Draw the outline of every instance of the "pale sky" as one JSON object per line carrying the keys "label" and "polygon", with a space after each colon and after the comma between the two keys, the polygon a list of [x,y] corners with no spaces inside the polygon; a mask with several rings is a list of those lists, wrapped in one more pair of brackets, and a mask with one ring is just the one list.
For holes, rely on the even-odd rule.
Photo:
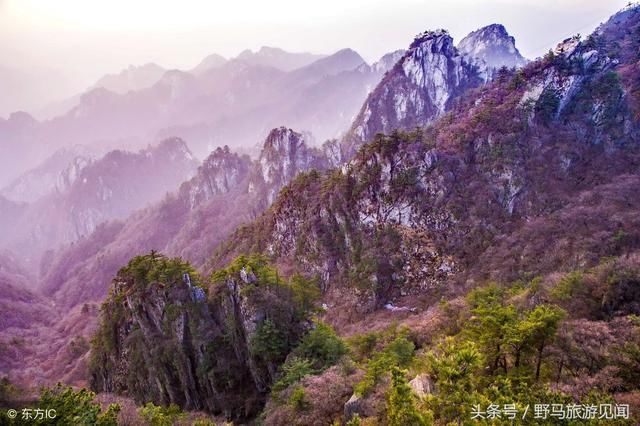
{"label": "pale sky", "polygon": [[34,66],[58,70],[72,79],[76,86],[85,87],[107,72],[115,72],[128,65],[155,62],[166,68],[192,68],[205,56],[215,52],[227,57],[236,55],[245,48],[256,49],[263,45],[282,47],[286,50],[330,53],[344,47],[354,48],[370,63],[388,51],[406,47],[416,34],[427,29],[447,28],[457,41],[473,29],[495,22],[504,24],[516,40],[516,44],[525,56],[531,58],[541,55],[559,41],[575,33],[588,34],[602,21],[625,5],[629,0],[466,0],[431,1],[409,0],[175,0],[0,0],[0,65],[22,68]]}

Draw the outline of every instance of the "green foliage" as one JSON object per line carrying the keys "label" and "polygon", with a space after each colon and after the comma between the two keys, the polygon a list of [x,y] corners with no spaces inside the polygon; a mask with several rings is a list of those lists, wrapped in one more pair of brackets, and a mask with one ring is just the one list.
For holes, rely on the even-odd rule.
{"label": "green foliage", "polygon": [[326,323],[319,322],[309,333],[304,336],[299,345],[293,352],[296,356],[310,361],[314,369],[321,371],[336,363],[347,351],[346,345],[336,334],[332,327]]}
{"label": "green foliage", "polygon": [[576,289],[581,285],[583,279],[583,275],[580,271],[575,271],[565,275],[561,278],[556,286],[551,290],[550,295],[557,300],[564,301],[568,300],[573,296]]}
{"label": "green foliage", "polygon": [[335,333],[332,327],[324,323],[317,323],[314,329],[308,332],[302,339],[300,343],[292,352],[292,354],[281,367],[280,377],[273,387],[274,392],[279,392],[308,375],[320,373],[329,367],[335,364],[348,352],[345,344]]}
{"label": "green foliage", "polygon": [[148,403],[141,407],[138,411],[141,417],[151,426],[170,426],[175,424],[178,420],[182,419],[184,415],[178,406],[174,404],[169,405],[168,407],[158,406],[152,403]]}
{"label": "green foliage", "polygon": [[387,395],[387,405],[386,409],[387,423],[390,426],[402,426],[409,425],[420,426],[433,424],[433,419],[430,413],[425,414],[418,411],[415,404],[416,398],[405,377],[405,372],[394,366],[391,371],[391,385]]}
{"label": "green foliage", "polygon": [[[485,369],[492,374],[496,374],[500,369],[504,374],[513,373],[522,378],[533,376],[537,381],[541,372],[544,350],[555,334],[559,323],[565,314],[562,309],[554,305],[539,305],[531,309],[522,308],[509,300],[513,291],[493,285],[489,286],[471,291],[467,298],[471,309],[471,317],[463,336],[476,342],[487,364]],[[538,292],[538,280],[533,280],[527,288],[519,290],[534,294]],[[527,364],[523,362],[535,353],[533,363]]]}
{"label": "green foliage", "polygon": [[130,282],[136,288],[145,288],[149,285],[155,283],[160,283],[164,285],[174,285],[183,282],[183,274],[187,273],[190,275],[192,284],[197,285],[200,281],[199,275],[195,269],[187,262],[179,258],[169,258],[155,251],[151,251],[148,255],[137,256],[130,260],[127,266],[121,269],[118,273],[116,280],[121,281]]}
{"label": "green foliage", "polygon": [[362,423],[359,415],[357,414],[355,414],[346,424],[346,426],[361,426]]}
{"label": "green foliage", "polygon": [[356,385],[354,390],[357,395],[366,395],[376,386],[382,377],[394,367],[407,368],[413,360],[414,356],[415,345],[403,335],[399,335],[394,339],[381,351],[373,355],[367,364],[364,379]]}
{"label": "green foliage", "polygon": [[287,353],[289,345],[286,332],[282,330],[271,320],[267,318],[259,324],[251,341],[251,350],[254,355],[270,362],[276,361],[283,358]]}
{"label": "green foliage", "polygon": [[277,382],[273,385],[272,390],[275,392],[279,392],[285,389],[292,384],[296,383],[306,376],[308,375],[315,374],[317,370],[312,367],[312,364],[310,360],[293,357],[288,359],[282,366],[280,376]]}
{"label": "green foliage", "polygon": [[289,282],[289,286],[293,294],[293,299],[300,312],[304,314],[315,311],[315,307],[321,296],[321,292],[318,284],[318,280],[311,280],[306,278],[299,274],[295,274]]}
{"label": "green foliage", "polygon": [[0,380],[0,401],[8,401],[18,396],[20,390],[13,384],[12,384],[8,377],[2,377]]}
{"label": "green foliage", "polygon": [[53,388],[45,388],[41,391],[40,400],[40,404],[44,407],[56,410],[56,418],[53,420],[45,420],[43,424],[68,425],[115,426],[117,423],[117,418],[120,408],[117,404],[111,404],[106,411],[102,412],[99,404],[94,402],[95,394],[85,388],[75,391],[70,387],[66,387],[59,383]]}
{"label": "green foliage", "polygon": [[288,403],[294,410],[299,411],[303,411],[309,407],[309,403],[306,399],[304,388],[300,386],[296,386],[291,393]]}
{"label": "green foliage", "polygon": [[470,341],[457,342],[451,337],[445,339],[432,351],[427,354],[430,375],[436,380],[438,392],[430,397],[429,406],[438,418],[444,419],[446,423],[452,421],[459,421],[468,419],[469,408],[477,400],[476,391],[483,359],[475,344]]}
{"label": "green foliage", "polygon": [[361,361],[367,358],[370,358],[379,341],[382,337],[380,333],[372,332],[367,332],[369,333],[359,334],[354,336],[349,339],[348,342],[352,354],[356,359]]}
{"label": "green foliage", "polygon": [[553,89],[545,88],[537,102],[535,110],[538,116],[542,121],[542,122],[546,124],[550,123],[553,119],[558,109],[560,103],[560,99]]}

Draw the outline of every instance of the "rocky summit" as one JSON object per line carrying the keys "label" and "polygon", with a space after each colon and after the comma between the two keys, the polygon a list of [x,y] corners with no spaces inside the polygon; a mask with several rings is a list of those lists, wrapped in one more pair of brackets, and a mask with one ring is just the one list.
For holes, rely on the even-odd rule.
{"label": "rocky summit", "polygon": [[425,32],[416,37],[406,52],[366,100],[345,139],[343,146],[345,158],[350,157],[360,145],[369,140],[377,133],[388,133],[394,129],[410,129],[429,124],[452,106],[455,99],[467,90],[482,84],[478,71],[459,54],[449,33],[443,30]]}
{"label": "rocky summit", "polygon": [[496,71],[502,67],[515,68],[519,68],[523,66],[527,63],[526,59],[520,54],[515,44],[515,38],[509,35],[505,27],[499,24],[493,24],[472,32],[460,41],[457,47],[459,52],[471,63],[478,67],[485,80],[489,80],[494,76]]}

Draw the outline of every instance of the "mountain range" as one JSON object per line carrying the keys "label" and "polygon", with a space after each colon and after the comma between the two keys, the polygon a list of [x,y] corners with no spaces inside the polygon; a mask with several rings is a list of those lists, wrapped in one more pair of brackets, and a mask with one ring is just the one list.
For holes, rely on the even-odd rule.
{"label": "mountain range", "polygon": [[[190,72],[169,70],[150,86],[121,90],[98,87],[81,96],[80,104],[65,115],[43,123],[19,112],[0,124],[0,129],[35,159],[42,134],[89,146],[91,151],[62,150],[0,190],[5,250],[0,256],[0,309],[17,308],[0,321],[0,369],[20,384],[49,384],[58,380],[133,399],[138,404],[176,405],[185,410],[203,410],[231,421],[271,424],[360,424],[445,424],[462,422],[474,401],[511,397],[586,402],[595,395],[637,409],[640,335],[640,231],[639,172],[640,158],[640,7],[629,5],[585,38],[569,37],[542,58],[527,62],[504,27],[496,23],[473,32],[456,45],[447,30],[421,32],[405,49],[390,53],[371,66],[350,48],[322,57],[265,48],[229,59],[211,55]],[[148,140],[168,138],[139,152],[107,151],[112,141]],[[124,72],[113,79],[132,81]]]}

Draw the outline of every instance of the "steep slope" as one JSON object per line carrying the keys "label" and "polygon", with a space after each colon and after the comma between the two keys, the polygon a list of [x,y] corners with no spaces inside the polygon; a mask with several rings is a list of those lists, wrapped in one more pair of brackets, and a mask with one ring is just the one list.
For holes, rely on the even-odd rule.
{"label": "steep slope", "polygon": [[23,174],[1,190],[0,194],[13,201],[29,203],[34,202],[43,197],[50,194],[63,192],[71,186],[81,171],[85,167],[92,161],[93,156],[85,147],[77,146],[78,147],[64,148],[56,152],[37,167]]}
{"label": "steep slope", "polygon": [[482,81],[475,67],[467,63],[457,51],[448,32],[444,30],[426,32],[417,36],[405,54],[368,97],[361,109],[343,143],[344,158],[348,159],[355,153],[360,145],[372,139],[376,133],[388,133],[395,129],[405,130],[429,124],[453,106],[454,100],[467,90],[480,85]]}
{"label": "steep slope", "polygon": [[177,404],[188,409],[222,413],[229,419],[245,419],[255,415],[263,402],[266,391],[275,378],[276,368],[299,339],[305,329],[308,313],[298,299],[294,288],[280,279],[259,259],[241,259],[229,268],[218,273],[213,287],[203,282],[187,263],[178,259],[168,259],[153,253],[143,257],[137,257],[119,271],[114,280],[112,292],[102,308],[103,321],[97,335],[91,362],[91,387],[96,390],[128,395],[140,403],[150,401],[160,404]]}
{"label": "steep slope", "polygon": [[316,58],[310,63],[303,61],[295,70],[284,71],[266,61],[234,59],[196,74],[175,70],[167,71],[152,86],[121,94],[103,87],[94,88],[81,95],[72,108],[62,115],[42,122],[22,120],[19,115],[0,123],[0,166],[4,166],[0,178],[0,185],[35,167],[60,148],[74,144],[86,145],[101,153],[125,147],[129,149],[142,148],[147,142],[178,136],[188,141],[190,148],[198,158],[204,158],[217,146],[231,143],[235,147],[251,148],[273,128],[282,125],[312,132],[318,141],[338,137],[345,131],[370,90],[379,82],[383,73],[367,68],[356,70],[365,61],[352,50],[344,49],[326,57]]}
{"label": "steep slope", "polygon": [[227,59],[222,56],[218,54],[211,54],[203,59],[198,65],[191,70],[191,73],[196,74],[200,74],[207,71],[211,69],[217,68],[223,65],[227,60]]}
{"label": "steep slope", "polygon": [[119,266],[138,253],[143,253],[153,249],[190,259],[196,265],[202,265],[217,244],[225,238],[240,224],[251,220],[268,207],[269,200],[295,175],[310,168],[324,168],[321,153],[307,146],[302,135],[286,128],[273,129],[267,137],[260,158],[255,161],[231,152],[228,147],[216,149],[199,168],[196,176],[183,184],[178,191],[165,197],[162,201],[153,206],[134,214],[122,223],[111,223],[101,227],[87,238],[59,252],[47,268],[43,279],[48,293],[53,294],[56,300],[68,306],[72,306],[83,301],[98,301],[106,294],[107,284]]}
{"label": "steep slope", "polygon": [[49,194],[28,206],[14,226],[3,235],[3,246],[22,256],[25,262],[36,265],[44,251],[55,248],[59,245],[71,243],[91,234],[101,222],[125,218],[133,211],[156,201],[194,174],[196,164],[184,142],[178,139],[172,139],[137,153],[115,151],[77,170],[75,162],[71,164],[71,169],[63,170],[55,180],[60,182],[61,190]]}
{"label": "steep slope", "polygon": [[51,303],[33,291],[36,279],[23,269],[15,257],[9,253],[3,251],[0,255],[0,371],[3,375],[10,371],[18,371],[25,368],[25,355],[31,351],[30,340],[36,328],[43,327],[52,327],[54,322],[58,317]]}
{"label": "steep slope", "polygon": [[279,187],[287,183],[287,178],[301,172],[296,167],[323,167],[321,153],[306,146],[302,135],[285,128],[273,129],[266,140],[261,159],[253,161],[230,151],[228,147],[216,149],[200,167],[195,177],[183,184],[177,192],[166,196],[164,200],[151,207],[134,213],[125,221],[112,221],[99,225],[92,234],[62,249],[49,254],[42,266],[42,290],[56,307],[56,312],[49,317],[56,318],[57,326],[34,323],[23,331],[37,337],[38,344],[31,346],[29,352],[21,355],[31,367],[25,370],[24,365],[12,364],[6,371],[21,382],[33,383],[37,381],[48,383],[62,379],[67,383],[85,384],[87,363],[85,344],[94,332],[98,313],[93,303],[102,301],[107,294],[109,284],[119,268],[135,256],[155,249],[190,259],[197,265],[203,265],[219,242],[230,235],[236,227],[255,218],[267,207],[267,196],[278,192]]}
{"label": "steep slope", "polygon": [[135,66],[131,65],[117,74],[108,74],[102,77],[96,82],[92,88],[96,88],[101,87],[112,92],[123,94],[132,91],[140,90],[152,86],[161,79],[166,70],[154,63],[150,63],[140,66]]}
{"label": "steep slope", "polygon": [[264,46],[255,52],[248,49],[240,53],[235,59],[242,61],[250,65],[259,66],[272,67],[284,71],[291,71],[298,68],[306,66],[317,60],[322,59],[325,55],[317,55],[309,53],[293,53],[285,51],[279,48]]}
{"label": "steep slope", "polygon": [[[242,228],[223,244],[211,263],[213,268],[223,265],[239,253],[265,252],[285,270],[302,272],[321,278],[329,301],[337,305],[332,321],[348,321],[337,312],[354,301],[361,312],[369,312],[398,297],[411,294],[437,298],[442,291],[455,292],[488,277],[515,280],[533,275],[593,266],[600,258],[617,253],[611,244],[617,232],[626,235],[624,251],[638,249],[637,204],[627,198],[636,190],[640,148],[640,127],[635,110],[638,95],[632,88],[638,72],[629,70],[637,62],[638,40],[631,35],[640,23],[638,9],[625,20],[624,26],[607,24],[582,43],[570,39],[553,54],[518,71],[501,71],[494,82],[474,92],[448,114],[424,130],[380,136],[360,150],[348,166],[325,174],[313,172],[299,177],[283,191],[272,207],[254,223]],[[493,258],[505,259],[514,253],[538,253],[545,259],[529,258],[514,262],[489,261]],[[594,214],[581,225],[558,227],[558,222],[584,216]],[[424,39],[439,46],[451,39],[439,32]],[[419,106],[410,113],[429,123],[431,112]],[[531,238],[532,229],[554,229],[555,234]],[[550,244],[558,249],[543,254]],[[389,81],[389,74],[374,94]],[[403,62],[393,72],[401,73]]]}
{"label": "steep slope", "polygon": [[0,195],[0,217],[2,217],[2,222],[0,225],[0,234],[6,236],[16,225],[27,209],[27,204],[15,202]]}
{"label": "steep slope", "polygon": [[505,27],[500,24],[492,24],[472,32],[460,41],[457,47],[458,51],[471,63],[477,66],[486,80],[491,79],[495,74],[497,70],[504,66],[511,68],[518,68],[524,66],[527,61],[520,53],[516,47],[514,37],[510,36]]}

